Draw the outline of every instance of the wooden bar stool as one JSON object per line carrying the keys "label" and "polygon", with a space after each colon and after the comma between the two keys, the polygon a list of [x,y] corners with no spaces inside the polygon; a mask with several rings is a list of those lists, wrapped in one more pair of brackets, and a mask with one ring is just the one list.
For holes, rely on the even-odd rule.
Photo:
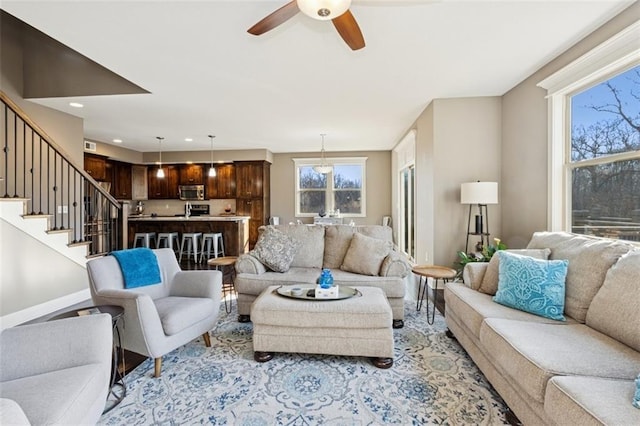
{"label": "wooden bar stool", "polygon": [[[235,264],[237,260],[237,256],[226,256],[222,257],[212,258],[207,261],[208,265],[214,267],[222,272],[223,276],[223,284],[222,288],[223,292],[223,297],[225,304],[225,312],[231,313],[233,300],[231,297],[231,293],[236,294],[234,281],[235,275]],[[225,269],[228,269],[228,273],[230,280],[230,282],[225,283],[224,277],[225,275]],[[227,303],[227,293],[230,297]]]}
{"label": "wooden bar stool", "polygon": [[[413,273],[419,276],[418,297],[416,307],[417,311],[420,311],[423,302],[426,297],[427,322],[432,325],[434,321],[438,294],[437,287],[438,280],[443,280],[443,284],[456,277],[457,271],[451,268],[434,265],[420,265],[412,268]],[[435,282],[434,299],[433,311],[429,319],[429,312],[428,283],[428,278],[432,278]],[[423,284],[423,278],[424,280],[424,287]]]}

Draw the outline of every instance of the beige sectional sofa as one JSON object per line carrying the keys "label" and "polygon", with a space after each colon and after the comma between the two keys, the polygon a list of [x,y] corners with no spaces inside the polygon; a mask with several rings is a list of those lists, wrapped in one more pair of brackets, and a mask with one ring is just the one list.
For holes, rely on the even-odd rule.
{"label": "beige sectional sofa", "polygon": [[640,248],[621,242],[563,233],[542,232],[533,234],[528,249],[550,249],[549,259],[568,259],[564,313],[567,321],[556,321],[507,307],[492,301],[492,295],[478,292],[489,264],[485,263],[468,264],[465,270],[465,283],[450,283],[445,287],[446,322],[449,329],[472,358],[518,418],[526,425],[556,424],[561,425],[640,425],[640,410],[631,405],[635,388],[634,380],[640,372]]}
{"label": "beige sectional sofa", "polygon": [[[253,301],[269,286],[316,283],[322,268],[328,268],[333,272],[334,284],[353,286],[371,286],[381,288],[386,296],[392,309],[394,328],[402,327],[404,318],[404,302],[405,290],[404,279],[411,270],[403,255],[393,249],[391,227],[375,225],[363,226],[333,225],[269,225],[260,228],[261,235],[273,229],[281,232],[296,242],[295,254],[287,272],[276,272],[268,268],[259,258],[255,251],[239,256],[236,265],[235,287],[238,293],[238,312],[240,321],[249,321]],[[387,241],[388,251],[379,251],[379,240]],[[367,245],[371,238],[376,240],[373,244]]]}

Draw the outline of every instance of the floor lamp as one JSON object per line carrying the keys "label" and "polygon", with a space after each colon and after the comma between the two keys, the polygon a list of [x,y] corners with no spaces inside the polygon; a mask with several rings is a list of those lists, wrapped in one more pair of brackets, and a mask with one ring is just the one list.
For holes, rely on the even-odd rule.
{"label": "floor lamp", "polygon": [[[482,182],[478,181],[476,182],[461,183],[461,204],[469,204],[469,211],[465,253],[468,253],[468,246],[469,236],[474,235],[479,235],[481,248],[488,246],[489,240],[489,224],[487,204],[498,204],[498,182]],[[474,223],[475,228],[471,231],[471,223],[472,209],[473,205],[478,205],[478,213],[475,217]]]}

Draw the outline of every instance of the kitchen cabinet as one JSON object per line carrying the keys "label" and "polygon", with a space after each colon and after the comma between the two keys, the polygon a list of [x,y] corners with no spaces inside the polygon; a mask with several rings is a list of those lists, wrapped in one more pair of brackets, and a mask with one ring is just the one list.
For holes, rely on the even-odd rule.
{"label": "kitchen cabinet", "polygon": [[131,165],[132,185],[132,200],[144,200],[148,199],[148,189],[147,166],[135,165]]}
{"label": "kitchen cabinet", "polygon": [[236,197],[236,176],[234,164],[215,164],[216,173],[216,177],[207,177],[207,197],[210,199],[231,199]]}
{"label": "kitchen cabinet", "polygon": [[200,164],[186,164],[180,166],[179,171],[179,185],[205,184],[204,175],[204,166]]}
{"label": "kitchen cabinet", "polygon": [[123,199],[127,200],[132,199],[132,169],[131,164],[122,162],[114,161],[112,168],[112,182],[113,196],[117,199]]}
{"label": "kitchen cabinet", "polygon": [[107,163],[106,158],[101,156],[90,154],[84,153],[84,167],[85,171],[97,181],[105,181],[107,177],[106,175],[107,171]]}
{"label": "kitchen cabinet", "polygon": [[172,165],[162,166],[165,174],[165,178],[158,178],[156,173],[158,168],[153,168],[147,173],[148,177],[148,199],[178,199],[179,171],[179,167]]}
{"label": "kitchen cabinet", "polygon": [[235,162],[236,180],[236,210],[238,215],[245,215],[250,216],[249,225],[249,248],[253,249],[258,238],[258,230],[260,226],[268,224],[268,220],[270,216],[270,163],[265,161],[243,161],[239,162]]}

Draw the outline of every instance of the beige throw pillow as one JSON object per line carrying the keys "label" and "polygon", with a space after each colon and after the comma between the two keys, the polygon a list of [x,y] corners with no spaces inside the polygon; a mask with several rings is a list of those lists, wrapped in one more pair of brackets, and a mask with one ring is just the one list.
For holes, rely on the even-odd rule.
{"label": "beige throw pillow", "polygon": [[392,242],[366,236],[356,232],[352,237],[351,242],[344,259],[341,269],[345,271],[366,275],[377,276],[384,260],[392,250]]}
{"label": "beige throw pillow", "polygon": [[271,226],[262,228],[259,237],[254,248],[250,254],[272,270],[278,272],[284,272],[288,271],[297,251],[298,242],[294,239],[282,232]]}
{"label": "beige throw pillow", "polygon": [[[491,295],[495,295],[498,289],[499,265],[499,255],[501,251],[497,251],[492,257],[487,268],[481,284],[477,291]],[[513,249],[505,250],[512,253],[535,258],[535,259],[548,260],[551,250],[547,248],[543,249]]]}

